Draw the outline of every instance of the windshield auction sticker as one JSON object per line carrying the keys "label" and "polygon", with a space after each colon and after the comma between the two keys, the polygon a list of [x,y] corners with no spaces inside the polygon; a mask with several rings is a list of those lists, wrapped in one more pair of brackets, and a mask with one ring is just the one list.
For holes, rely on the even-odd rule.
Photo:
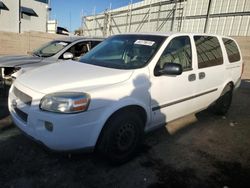
{"label": "windshield auction sticker", "polygon": [[137,40],[133,43],[139,45],[153,46],[155,42],[154,41],[142,40]]}
{"label": "windshield auction sticker", "polygon": [[68,44],[64,42],[60,42],[57,44],[64,46],[66,46]]}

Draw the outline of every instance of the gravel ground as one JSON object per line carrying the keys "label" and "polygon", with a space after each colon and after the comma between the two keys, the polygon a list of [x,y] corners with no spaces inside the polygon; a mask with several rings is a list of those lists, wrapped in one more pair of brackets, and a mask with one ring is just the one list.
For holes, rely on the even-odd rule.
{"label": "gravel ground", "polygon": [[213,115],[207,110],[195,115],[197,121],[173,134],[169,134],[166,128],[162,128],[148,135],[144,145],[136,158],[121,166],[111,166],[99,157],[94,154],[73,153],[54,153],[45,149],[24,136],[12,124],[6,113],[3,97],[1,95],[0,117],[0,127],[6,124],[4,129],[0,129],[0,187],[19,187],[23,188],[36,187],[110,187],[122,187],[126,188],[131,187],[146,187],[150,188],[173,187],[207,188],[218,187],[222,188],[245,187],[249,187],[250,167],[250,80],[244,80],[239,90],[235,94],[232,106],[227,116],[223,117]]}

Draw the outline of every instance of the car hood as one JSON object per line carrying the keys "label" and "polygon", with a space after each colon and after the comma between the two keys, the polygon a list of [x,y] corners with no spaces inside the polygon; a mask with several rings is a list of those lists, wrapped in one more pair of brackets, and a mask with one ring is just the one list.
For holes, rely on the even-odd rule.
{"label": "car hood", "polygon": [[40,62],[42,59],[41,57],[37,57],[25,55],[21,55],[17,56],[1,56],[0,59],[0,67],[23,67],[24,65],[36,63]]}
{"label": "car hood", "polygon": [[41,67],[42,68],[32,70],[25,73],[19,76],[16,81],[17,82],[35,91],[46,94],[54,92],[63,91],[79,91],[86,92],[90,90],[117,83],[127,80],[133,72],[133,70],[124,70],[108,68],[93,65],[72,61],[68,61],[58,64],[53,64]]}

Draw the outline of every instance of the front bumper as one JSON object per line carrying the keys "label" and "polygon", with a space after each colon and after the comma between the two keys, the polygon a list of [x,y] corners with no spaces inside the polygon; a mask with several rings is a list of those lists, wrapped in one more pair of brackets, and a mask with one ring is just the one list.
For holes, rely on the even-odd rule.
{"label": "front bumper", "polygon": [[[39,108],[40,99],[43,97],[43,94],[35,92],[31,90],[20,85],[15,85],[14,83],[10,90],[8,102],[9,110],[15,125],[25,133],[37,141],[48,147],[50,149],[58,151],[63,151],[76,150],[90,148],[94,147],[98,138],[102,125],[101,121],[96,118],[101,113],[101,109],[97,110],[91,111],[75,114],[61,114],[42,111]],[[15,87],[24,93],[29,93],[32,98],[32,103],[25,103],[19,99],[19,96],[16,96],[12,89]],[[46,126],[46,124],[53,125],[53,129],[49,130]]]}

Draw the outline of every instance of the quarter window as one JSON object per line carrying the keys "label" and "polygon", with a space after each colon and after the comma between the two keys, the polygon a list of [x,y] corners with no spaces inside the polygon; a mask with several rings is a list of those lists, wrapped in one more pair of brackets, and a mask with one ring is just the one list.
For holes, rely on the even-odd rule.
{"label": "quarter window", "polygon": [[236,44],[233,40],[229,39],[223,38],[223,42],[225,46],[229,61],[231,63],[239,61],[241,59],[240,55],[239,50]]}
{"label": "quarter window", "polygon": [[217,38],[216,37],[206,36],[195,36],[194,38],[197,52],[198,60],[198,68],[204,68],[219,65],[223,64],[223,57],[221,47],[219,42]]}
{"label": "quarter window", "polygon": [[157,64],[157,68],[162,69],[166,63],[176,63],[181,64],[184,71],[192,69],[192,58],[191,47],[190,38],[187,36],[179,36],[181,37],[177,37],[171,40],[167,47],[166,47]]}

